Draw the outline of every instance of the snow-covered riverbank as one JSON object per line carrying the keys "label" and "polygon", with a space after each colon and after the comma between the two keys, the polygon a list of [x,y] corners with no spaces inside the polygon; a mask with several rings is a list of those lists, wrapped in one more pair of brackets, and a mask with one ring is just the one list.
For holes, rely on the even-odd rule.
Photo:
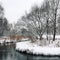
{"label": "snow-covered riverbank", "polygon": [[16,43],[16,40],[4,39],[0,39],[0,45],[7,45],[11,43]]}
{"label": "snow-covered riverbank", "polygon": [[[53,46],[54,44],[50,44],[49,46],[40,46],[37,44],[29,42],[31,41],[27,41],[25,42],[20,42],[16,43],[16,50],[18,51],[25,52],[31,54],[42,55],[40,54],[47,55],[60,55],[60,47],[57,47]],[[52,46],[51,46],[51,45],[52,45]]]}

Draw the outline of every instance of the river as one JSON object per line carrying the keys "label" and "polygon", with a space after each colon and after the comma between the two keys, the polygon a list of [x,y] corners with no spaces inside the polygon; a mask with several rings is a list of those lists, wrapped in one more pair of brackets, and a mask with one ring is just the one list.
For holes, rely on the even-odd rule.
{"label": "river", "polygon": [[10,44],[12,45],[4,46],[0,46],[0,60],[60,60],[60,57],[49,57],[37,56],[29,55],[17,52],[15,49],[15,44]]}

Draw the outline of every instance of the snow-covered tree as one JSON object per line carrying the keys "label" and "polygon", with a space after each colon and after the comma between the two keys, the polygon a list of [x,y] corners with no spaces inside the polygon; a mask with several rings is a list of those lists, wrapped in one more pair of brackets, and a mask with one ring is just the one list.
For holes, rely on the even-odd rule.
{"label": "snow-covered tree", "polygon": [[48,0],[49,2],[51,15],[50,15],[53,22],[53,42],[55,39],[56,31],[56,27],[57,23],[56,25],[58,17],[58,12],[59,8],[60,0]]}
{"label": "snow-covered tree", "polygon": [[4,16],[4,9],[0,3],[0,36],[2,36],[3,35],[5,30],[8,30],[8,26],[6,25],[8,25],[8,21],[7,20]]}
{"label": "snow-covered tree", "polygon": [[26,19],[22,21],[26,22],[28,30],[30,34],[31,35],[35,38],[38,38],[39,37],[41,41],[42,37],[43,33],[44,35],[45,30],[44,30],[46,27],[46,21],[44,17],[44,14],[41,8],[42,7],[36,6],[31,7],[34,9],[31,9],[31,12],[26,14]]}
{"label": "snow-covered tree", "polygon": [[32,36],[33,38],[32,39],[36,38],[34,39],[39,38],[40,38],[41,41],[42,39],[43,34],[47,35],[47,41],[49,39],[48,35],[52,34],[53,36],[53,42],[55,40],[56,30],[57,25],[56,27],[57,23],[56,25],[57,22],[58,16],[57,18],[59,6],[59,0],[44,0],[44,3],[40,6],[35,5],[35,6],[32,7],[30,12],[25,14],[25,16],[21,16],[23,17],[17,22],[16,27],[17,31],[16,29],[17,32],[22,32],[23,35],[24,31],[28,33],[28,35]]}
{"label": "snow-covered tree", "polygon": [[24,35],[23,32],[25,29],[27,32],[27,24],[23,21],[25,18],[26,17],[22,16],[15,25],[15,28],[14,28],[18,36],[19,35]]}

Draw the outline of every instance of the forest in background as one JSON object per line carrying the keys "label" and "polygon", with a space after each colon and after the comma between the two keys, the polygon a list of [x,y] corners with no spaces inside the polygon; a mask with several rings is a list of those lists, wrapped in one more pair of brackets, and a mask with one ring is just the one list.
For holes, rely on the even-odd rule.
{"label": "forest in background", "polygon": [[46,40],[49,40],[49,35],[53,35],[52,41],[53,40],[54,41],[55,40],[55,36],[58,35],[60,35],[60,13],[59,15],[60,11],[60,6],[59,8],[60,4],[60,0],[44,0],[43,4],[40,6],[36,5],[32,6],[32,7],[29,13],[25,12],[25,16],[24,14],[21,18],[20,17],[16,24],[9,24],[6,17],[4,15],[4,8],[3,8],[1,4],[0,6],[0,36],[9,36],[14,35],[21,36],[19,35],[24,36],[31,36],[33,40],[34,38],[34,40],[37,39],[41,40],[44,38],[41,36],[46,35]]}

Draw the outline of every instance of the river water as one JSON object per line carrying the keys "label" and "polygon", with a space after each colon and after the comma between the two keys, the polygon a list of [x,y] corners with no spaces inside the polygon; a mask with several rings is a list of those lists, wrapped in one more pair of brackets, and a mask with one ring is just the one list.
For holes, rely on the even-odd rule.
{"label": "river water", "polygon": [[15,49],[15,45],[13,44],[6,46],[0,46],[0,60],[60,60],[60,57],[49,57],[37,56],[29,55],[17,52]]}

